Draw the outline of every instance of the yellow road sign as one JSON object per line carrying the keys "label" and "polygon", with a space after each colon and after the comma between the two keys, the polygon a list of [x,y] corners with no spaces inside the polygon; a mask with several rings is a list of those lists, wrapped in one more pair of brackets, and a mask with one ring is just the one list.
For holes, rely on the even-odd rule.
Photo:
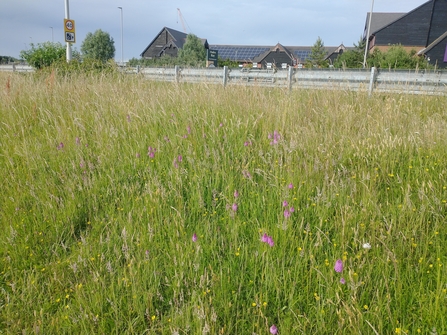
{"label": "yellow road sign", "polygon": [[64,28],[65,42],[75,43],[75,21],[71,19],[64,19]]}
{"label": "yellow road sign", "polygon": [[75,33],[75,21],[71,19],[64,19],[64,31],[66,32]]}

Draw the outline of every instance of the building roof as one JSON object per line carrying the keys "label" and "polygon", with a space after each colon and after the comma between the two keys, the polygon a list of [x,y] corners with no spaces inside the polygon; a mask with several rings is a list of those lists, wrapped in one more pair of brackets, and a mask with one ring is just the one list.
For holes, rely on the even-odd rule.
{"label": "building roof", "polygon": [[172,38],[172,40],[178,48],[182,47],[186,40],[187,34],[181,32],[167,27],[163,27],[160,31],[153,39],[143,51],[141,54],[142,57],[146,52],[152,45],[162,33],[166,30]]}
{"label": "building roof", "polygon": [[[421,50],[416,54],[418,55],[423,55],[425,54],[435,47],[445,39],[447,38],[447,31],[435,40],[429,45],[425,48]],[[447,51],[447,47],[446,45],[446,49]]]}
{"label": "building roof", "polygon": [[[274,46],[267,46],[235,45],[210,45],[209,48],[213,50],[217,50],[219,58],[224,60],[228,59],[233,61],[244,62],[260,62],[267,55],[278,48],[287,54],[290,58],[294,57],[300,62],[304,63],[310,57],[313,46],[284,46],[279,43]],[[342,46],[330,47],[325,47],[328,57],[341,48],[344,49],[350,49]]]}
{"label": "building roof", "polygon": [[[370,34],[372,34],[377,31],[387,26],[400,18],[406,14],[407,13],[389,13],[377,12],[373,12],[372,15],[371,25],[370,30]],[[364,33],[363,38],[366,38],[366,36],[368,28],[370,13],[368,11],[366,18]]]}

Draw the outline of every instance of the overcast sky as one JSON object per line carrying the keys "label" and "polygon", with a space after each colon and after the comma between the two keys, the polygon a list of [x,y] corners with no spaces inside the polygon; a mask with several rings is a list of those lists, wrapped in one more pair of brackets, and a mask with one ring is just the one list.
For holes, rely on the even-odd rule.
{"label": "overcast sky", "polygon": [[[180,8],[187,31],[207,40],[211,44],[261,45],[272,46],[279,42],[286,46],[312,46],[320,36],[326,46],[337,46],[343,43],[346,47],[358,42],[363,32],[367,14],[371,7],[371,0],[255,0],[223,0],[219,1],[203,0],[160,0],[156,1],[142,0],[69,0],[70,18],[75,21],[76,41],[74,48],[78,50],[87,33],[101,29],[109,33],[115,41],[116,59],[121,61],[121,13],[117,6],[123,7],[123,47],[124,61],[134,57],[139,58],[142,52],[164,26],[183,32],[183,26],[176,8]],[[34,44],[51,41],[64,43],[63,20],[65,16],[65,0],[0,0],[0,55],[18,57],[21,50],[28,48],[30,43]],[[374,12],[408,12],[423,4],[426,0],[374,0]]]}

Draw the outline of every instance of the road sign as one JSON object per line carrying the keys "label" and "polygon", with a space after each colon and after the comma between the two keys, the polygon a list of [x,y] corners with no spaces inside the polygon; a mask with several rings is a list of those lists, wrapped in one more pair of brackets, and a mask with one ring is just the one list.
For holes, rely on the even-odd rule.
{"label": "road sign", "polygon": [[65,32],[65,42],[75,43],[75,33],[73,32]]}
{"label": "road sign", "polygon": [[65,42],[74,43],[75,43],[75,21],[71,19],[64,19],[64,28],[65,38]]}

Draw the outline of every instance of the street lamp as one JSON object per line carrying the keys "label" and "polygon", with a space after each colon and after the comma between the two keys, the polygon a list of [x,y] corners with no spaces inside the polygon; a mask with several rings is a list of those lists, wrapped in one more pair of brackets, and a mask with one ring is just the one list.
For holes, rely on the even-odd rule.
{"label": "street lamp", "polygon": [[125,64],[123,62],[123,9],[122,7],[118,7],[119,10],[120,8],[121,16],[121,65]]}
{"label": "street lamp", "polygon": [[53,31],[53,27],[50,27],[52,31],[52,43],[54,43],[54,36]]}
{"label": "street lamp", "polygon": [[371,8],[370,12],[368,25],[367,32],[365,49],[363,65],[363,68],[366,68],[366,59],[369,46],[369,37],[371,25],[373,10],[374,4],[374,0],[372,0]]}

